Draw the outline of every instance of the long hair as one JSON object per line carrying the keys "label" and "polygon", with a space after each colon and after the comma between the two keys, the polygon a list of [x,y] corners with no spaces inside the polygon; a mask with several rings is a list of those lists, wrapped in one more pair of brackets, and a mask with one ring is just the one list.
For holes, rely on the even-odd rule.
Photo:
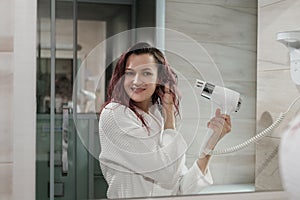
{"label": "long hair", "polygon": [[177,85],[178,82],[176,73],[172,70],[165,57],[163,53],[158,49],[149,45],[150,44],[142,42],[136,44],[130,48],[124,53],[120,57],[113,72],[112,77],[108,86],[107,91],[107,101],[101,106],[100,114],[104,107],[111,102],[116,102],[126,106],[132,110],[137,116],[141,121],[144,126],[148,128],[148,127],[142,115],[137,112],[135,102],[132,100],[130,98],[125,91],[124,86],[124,77],[126,69],[126,64],[128,59],[130,55],[135,54],[135,55],[148,54],[152,55],[155,60],[157,64],[158,70],[158,76],[155,91],[152,96],[152,104],[159,104],[161,107],[164,93],[165,93],[165,85],[168,87],[173,99],[175,110],[175,114],[179,116],[179,105],[180,97]]}

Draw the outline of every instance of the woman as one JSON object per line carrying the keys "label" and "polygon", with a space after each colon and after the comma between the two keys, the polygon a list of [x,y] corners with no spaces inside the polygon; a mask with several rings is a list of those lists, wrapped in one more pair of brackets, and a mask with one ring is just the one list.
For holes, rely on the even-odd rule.
{"label": "woman", "polygon": [[[185,153],[187,149],[187,145],[181,134],[176,131],[175,119],[179,112],[179,96],[176,76],[168,64],[162,52],[146,43],[138,43],[122,55],[118,61],[108,88],[108,99],[100,113],[99,126],[101,150],[100,157],[100,165],[104,176],[109,186],[107,193],[108,198],[118,198],[172,195],[198,193],[204,187],[212,183],[211,175],[208,169],[209,155],[201,156],[189,170],[185,165]],[[222,115],[218,109],[215,117],[210,120],[208,127],[213,129],[215,134],[223,136],[230,131],[230,116]]]}

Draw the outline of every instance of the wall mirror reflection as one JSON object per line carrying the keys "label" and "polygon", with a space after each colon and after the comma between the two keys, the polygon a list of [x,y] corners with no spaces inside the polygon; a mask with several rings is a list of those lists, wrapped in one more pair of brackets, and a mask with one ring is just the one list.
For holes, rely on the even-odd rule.
{"label": "wall mirror reflection", "polygon": [[[37,83],[37,116],[36,143],[37,147],[36,174],[36,199],[97,199],[111,197],[142,197],[144,193],[132,195],[119,189],[120,196],[108,192],[108,186],[112,181],[108,174],[104,175],[99,163],[99,155],[101,151],[99,140],[99,114],[102,105],[107,99],[107,89],[118,60],[122,53],[137,42],[145,41],[161,50],[177,76],[182,98],[180,101],[182,118],[176,125],[187,144],[184,163],[188,169],[193,168],[199,157],[199,152],[208,131],[207,124],[215,114],[216,107],[209,100],[202,98],[200,94],[195,92],[194,83],[198,79],[239,92],[242,102],[238,112],[231,113],[231,132],[218,142],[216,149],[223,149],[240,144],[269,126],[275,119],[268,113],[256,113],[257,93],[257,2],[252,0],[242,1],[186,1],[182,2],[170,0],[60,0],[54,1],[38,0],[38,14]],[[138,171],[132,172],[144,179],[141,183],[144,187],[151,187],[147,196],[182,195],[204,195],[220,193],[230,193],[253,192],[271,190],[282,190],[277,164],[269,164],[277,161],[277,144],[274,148],[267,145],[267,138],[257,146],[253,142],[243,149],[226,154],[213,156],[209,159],[209,170],[213,178],[213,184],[199,188],[199,192],[180,193],[180,181],[171,189],[160,185],[155,187],[154,178]],[[269,153],[265,153],[264,148],[271,148]],[[118,185],[112,185],[113,190],[117,190]],[[272,167],[272,176],[268,175]],[[51,117],[54,121],[51,125]]]}

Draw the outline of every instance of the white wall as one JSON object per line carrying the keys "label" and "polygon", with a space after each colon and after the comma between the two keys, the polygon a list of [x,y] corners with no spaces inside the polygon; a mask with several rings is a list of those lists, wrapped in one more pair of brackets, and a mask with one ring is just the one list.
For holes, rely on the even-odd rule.
{"label": "white wall", "polygon": [[[257,13],[257,2],[252,0],[231,0],[227,1],[223,0],[190,0],[186,1],[166,0],[166,28],[178,31],[186,35],[196,42],[202,45],[208,52],[214,61],[217,67],[214,66],[203,52],[197,53],[195,48],[191,48],[191,41],[187,40],[186,41],[166,36],[166,46],[171,48],[177,46],[182,46],[187,56],[186,60],[180,59],[171,53],[169,53],[169,61],[173,67],[182,71],[184,76],[190,80],[191,84],[198,78],[204,77],[208,81],[219,84],[219,80],[215,79],[213,75],[209,74],[215,67],[220,74],[225,86],[241,93],[243,99],[242,106],[239,112],[232,115],[232,132],[227,136],[223,140],[217,147],[222,148],[238,144],[254,135],[256,127],[255,121],[256,115],[256,41]],[[214,156],[211,163],[211,169],[216,184],[254,183],[255,159],[255,149],[253,144],[250,147],[241,151],[235,153],[222,156]],[[196,158],[202,142],[203,136],[206,132],[205,128],[210,116],[210,104],[204,101],[200,102],[200,109],[201,115],[200,124],[200,129],[197,134],[193,135],[188,134],[195,132],[195,124],[198,119],[195,115],[196,106],[191,100],[191,96],[183,90],[183,103],[187,102],[184,109],[188,110],[188,113],[184,113],[186,117],[184,123],[188,124],[182,132],[190,138],[195,136],[195,141],[190,145],[187,162],[191,164]],[[194,70],[189,62],[193,63],[195,67]]]}
{"label": "white wall", "polygon": [[9,0],[0,0],[0,100],[0,110],[1,108],[0,118],[0,199],[35,199],[35,75],[35,61],[36,7],[36,0],[17,0],[13,1]]}
{"label": "white wall", "polygon": [[0,3],[0,70],[0,136],[0,199],[12,199],[13,161],[13,127],[12,123],[13,117],[12,111],[13,113],[13,80],[14,76],[13,71],[13,47],[14,25],[13,17],[14,17],[14,7],[13,1],[7,0],[1,0]]}
{"label": "white wall", "polygon": [[14,43],[13,72],[14,76],[13,89],[13,138],[13,149],[14,153],[13,166],[13,199],[35,199],[35,160],[36,112],[36,46],[36,30],[37,6],[35,0],[14,0]]}
{"label": "white wall", "polygon": [[[296,86],[291,79],[290,74],[289,58],[288,49],[282,44],[276,41],[276,36],[277,32],[286,31],[300,30],[299,22],[300,14],[300,1],[290,0],[274,1],[276,0],[260,0],[258,3],[258,61],[257,84],[257,119],[258,131],[268,126],[277,119],[280,113],[286,111],[293,99],[300,95],[300,86]],[[293,108],[282,123],[270,136],[265,138],[257,144],[256,163],[256,190],[281,190],[282,188],[280,177],[278,161],[278,150],[282,134],[290,121],[295,115],[298,110],[299,113],[300,101]]]}

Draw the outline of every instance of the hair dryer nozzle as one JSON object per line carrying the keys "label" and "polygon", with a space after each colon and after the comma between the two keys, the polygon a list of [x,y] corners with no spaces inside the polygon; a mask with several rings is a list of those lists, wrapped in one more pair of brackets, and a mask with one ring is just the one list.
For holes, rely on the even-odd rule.
{"label": "hair dryer nozzle", "polygon": [[206,82],[202,81],[203,80],[196,79],[196,82],[195,87],[203,88],[202,87],[204,86]]}
{"label": "hair dryer nozzle", "polygon": [[208,99],[211,99],[211,96],[215,87],[215,85],[211,84],[201,80],[197,79],[196,82],[195,88],[196,87],[198,89],[200,89],[201,96],[202,96]]}

